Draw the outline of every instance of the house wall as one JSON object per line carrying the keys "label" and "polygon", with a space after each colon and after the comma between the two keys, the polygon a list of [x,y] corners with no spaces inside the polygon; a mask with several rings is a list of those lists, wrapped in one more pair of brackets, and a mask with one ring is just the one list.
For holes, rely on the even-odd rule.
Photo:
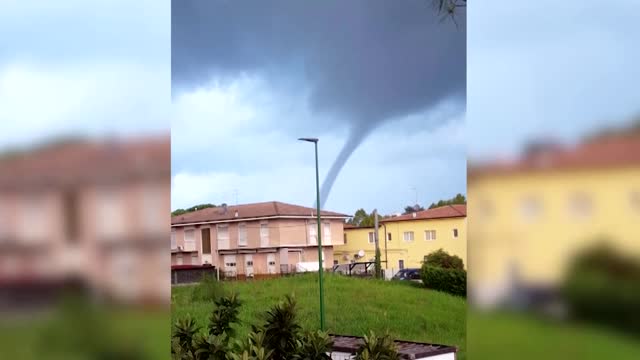
{"label": "house wall", "polygon": [[[469,205],[468,209],[473,231],[469,240],[470,257],[469,262],[471,270],[469,276],[471,287],[499,288],[508,281],[510,270],[516,268],[520,279],[531,283],[555,285],[559,283],[573,254],[603,238],[623,252],[633,256],[640,256],[640,243],[637,238],[637,231],[640,220],[640,205],[633,202],[633,194],[640,192],[640,169],[636,168],[605,169],[504,175],[490,175],[468,182]],[[581,218],[571,211],[570,201],[572,194],[585,193],[591,202],[591,213]],[[524,199],[537,198],[541,207],[535,217],[523,211]]]}
{"label": "house wall", "polygon": [[[275,255],[276,267],[276,272],[280,271],[280,264],[294,265],[299,261],[317,261],[317,247],[308,247],[308,225],[311,219],[266,219],[269,231],[269,242],[267,247],[271,248],[276,247],[280,249]],[[254,249],[261,248],[260,232],[261,220],[244,222],[247,234],[247,246],[238,247],[238,226],[241,221],[225,223],[229,230],[229,250],[240,249]],[[203,260],[202,249],[202,239],[200,229],[195,226],[174,226],[177,246],[184,246],[184,229],[196,229],[196,248],[198,255],[198,263],[192,263],[187,260],[189,256],[184,254],[183,264],[201,264]],[[212,254],[213,265],[224,269],[224,255],[217,255],[217,224],[209,224],[201,227],[210,227],[211,234]],[[342,243],[343,220],[325,220],[330,224],[332,243]],[[267,255],[262,253],[253,253],[254,274],[267,274]],[[240,274],[245,274],[245,262],[243,254],[236,254],[236,271]],[[326,266],[330,267],[333,263],[333,252],[330,246],[325,249],[325,256]],[[171,263],[176,264],[176,254],[172,254]],[[295,249],[303,249],[297,253]],[[308,258],[312,260],[304,260]]]}
{"label": "house wall", "polygon": [[[447,218],[445,219],[413,220],[393,222],[386,222],[387,234],[391,232],[392,238],[388,241],[384,226],[380,226],[378,235],[381,258],[385,260],[385,239],[386,245],[387,264],[382,264],[383,268],[398,269],[400,260],[404,260],[404,268],[411,268],[421,267],[424,256],[441,248],[450,254],[460,256],[467,267],[466,218]],[[375,230],[372,228],[344,229],[347,239],[347,245],[335,246],[336,258],[339,264],[349,263],[353,260],[358,261],[370,261],[375,258],[375,244],[368,241],[368,233]],[[436,230],[436,240],[425,240],[424,230]],[[406,231],[414,231],[414,242],[405,242],[402,235]],[[361,259],[354,259],[354,255],[360,250],[364,250],[365,256]],[[453,228],[458,229],[458,238],[453,238]]]}

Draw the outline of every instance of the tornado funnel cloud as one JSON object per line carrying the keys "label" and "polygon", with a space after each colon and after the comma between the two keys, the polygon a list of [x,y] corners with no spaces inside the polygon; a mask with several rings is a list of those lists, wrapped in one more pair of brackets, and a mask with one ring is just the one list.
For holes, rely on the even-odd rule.
{"label": "tornado funnel cloud", "polygon": [[340,172],[352,154],[359,146],[372,129],[364,129],[361,127],[356,127],[352,129],[347,140],[331,167],[322,184],[320,192],[320,207],[323,209],[333,186]]}

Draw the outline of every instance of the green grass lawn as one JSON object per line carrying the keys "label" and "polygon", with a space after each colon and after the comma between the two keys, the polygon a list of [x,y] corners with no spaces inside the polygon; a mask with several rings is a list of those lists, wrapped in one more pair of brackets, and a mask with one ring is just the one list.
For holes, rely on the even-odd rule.
{"label": "green grass lawn", "polygon": [[[325,279],[325,311],[327,330],[337,334],[362,336],[373,330],[380,333],[387,331],[398,339],[434,343],[457,346],[460,350],[459,359],[464,359],[466,351],[465,339],[466,325],[466,299],[422,288],[403,282],[388,282],[365,279],[351,278],[326,274]],[[225,282],[225,290],[237,292],[240,298],[244,302],[240,315],[242,323],[238,329],[240,336],[247,333],[251,324],[259,323],[265,311],[289,294],[293,294],[297,300],[299,320],[305,329],[319,329],[319,305],[317,275],[311,274],[278,279],[234,282]],[[206,326],[213,306],[211,302],[191,300],[192,285],[172,288],[172,322],[189,314],[195,317],[201,326]]]}
{"label": "green grass lawn", "polygon": [[640,359],[640,339],[606,329],[590,326],[546,321],[523,314],[497,313],[481,313],[474,311],[469,311],[467,336],[468,340],[468,352],[472,354],[472,358],[487,359],[562,359]]}
{"label": "green grass lawn", "polygon": [[71,316],[55,311],[51,314],[30,319],[4,321],[0,322],[0,359],[84,359],[93,357],[92,349],[96,349],[102,344],[108,344],[109,350],[122,349],[133,349],[145,359],[170,359],[170,316],[167,312],[155,311],[151,312],[129,309],[107,309],[101,308],[90,313],[82,312]]}

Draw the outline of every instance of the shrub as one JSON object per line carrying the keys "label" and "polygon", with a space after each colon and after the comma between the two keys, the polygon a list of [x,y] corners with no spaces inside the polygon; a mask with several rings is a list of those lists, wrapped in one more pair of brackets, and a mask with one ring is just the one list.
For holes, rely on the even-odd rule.
{"label": "shrub", "polygon": [[203,277],[202,281],[195,286],[194,287],[191,294],[192,301],[197,302],[202,302],[207,301],[214,302],[225,295],[224,289],[221,283],[212,275],[207,274]]}
{"label": "shrub", "polygon": [[432,266],[425,264],[422,268],[421,275],[423,283],[426,287],[434,290],[446,292],[455,295],[466,296],[466,271],[462,269],[441,268],[441,267]]}
{"label": "shrub", "polygon": [[382,336],[378,336],[372,332],[369,335],[364,337],[364,344],[357,350],[355,358],[357,360],[400,360],[400,356],[393,340],[388,334]]}
{"label": "shrub", "polygon": [[640,333],[640,324],[631,314],[637,314],[640,310],[640,261],[626,256],[603,244],[586,249],[575,257],[569,267],[562,289],[563,294],[573,316],[579,319],[598,323],[633,332]]}
{"label": "shrub", "polygon": [[321,331],[307,332],[298,343],[298,354],[293,358],[297,360],[329,360],[332,358],[328,355],[332,350],[333,342],[327,334]]}
{"label": "shrub", "polygon": [[463,260],[459,257],[455,255],[451,255],[446,252],[442,249],[440,249],[427,255],[425,258],[424,264],[437,267],[448,269],[458,269],[463,270],[464,268]]}
{"label": "shrub", "polygon": [[273,359],[289,359],[291,355],[297,352],[298,340],[300,335],[301,327],[298,323],[296,316],[296,304],[293,297],[287,296],[284,301],[276,305],[266,313],[266,322],[264,327],[266,349],[273,350]]}
{"label": "shrub", "polygon": [[229,335],[233,335],[233,329],[231,325],[238,322],[239,309],[242,304],[236,294],[232,294],[231,296],[218,298],[220,299],[215,300],[215,307],[210,318],[209,327],[209,335],[221,335],[225,333]]}
{"label": "shrub", "polygon": [[200,329],[197,325],[195,321],[191,316],[187,316],[186,318],[177,320],[174,327],[172,346],[172,355],[177,359],[186,359],[195,357],[195,352],[194,341]]}

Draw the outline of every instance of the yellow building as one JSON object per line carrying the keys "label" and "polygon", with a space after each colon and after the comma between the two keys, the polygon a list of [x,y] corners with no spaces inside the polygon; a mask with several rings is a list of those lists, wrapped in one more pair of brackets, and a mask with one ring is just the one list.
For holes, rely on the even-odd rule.
{"label": "yellow building", "polygon": [[[419,268],[426,255],[441,248],[449,253],[461,257],[466,265],[466,205],[449,205],[385,219],[380,222],[379,231],[380,250],[383,269],[390,269],[394,272],[403,268]],[[354,262],[373,261],[375,257],[375,247],[374,228],[344,227],[344,245],[334,246],[334,264],[346,264]]]}
{"label": "yellow building", "polygon": [[478,304],[493,304],[506,296],[514,284],[552,288],[560,282],[572,257],[576,252],[602,239],[628,254],[640,255],[640,136],[611,136],[589,141],[572,148],[549,148],[531,152],[514,163],[486,165],[470,169],[468,183],[469,212],[471,221],[469,239],[469,270],[470,292]]}

